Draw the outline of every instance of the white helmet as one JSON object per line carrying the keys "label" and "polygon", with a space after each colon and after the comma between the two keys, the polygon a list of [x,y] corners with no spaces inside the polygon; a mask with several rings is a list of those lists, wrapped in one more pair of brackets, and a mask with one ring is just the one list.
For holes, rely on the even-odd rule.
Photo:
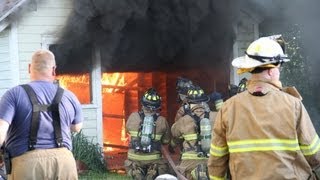
{"label": "white helmet", "polygon": [[178,180],[177,177],[174,176],[170,174],[163,174],[158,176],[154,179],[157,180]]}
{"label": "white helmet", "polygon": [[290,61],[287,56],[288,55],[285,55],[282,48],[279,43],[278,43],[271,37],[261,37],[250,44],[246,52],[245,53],[246,55],[235,59],[232,61],[232,65],[237,68],[241,68],[246,69],[258,67],[263,65],[277,63],[281,63]]}

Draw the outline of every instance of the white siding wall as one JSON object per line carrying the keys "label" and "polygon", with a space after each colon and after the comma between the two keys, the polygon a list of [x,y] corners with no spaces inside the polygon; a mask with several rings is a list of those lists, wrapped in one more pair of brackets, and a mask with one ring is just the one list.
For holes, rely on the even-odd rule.
{"label": "white siding wall", "polygon": [[9,44],[9,40],[10,28],[8,27],[0,33],[0,95],[1,97],[4,93],[4,92],[10,88],[12,84],[10,76],[10,61]]}
{"label": "white siding wall", "polygon": [[38,3],[35,11],[29,12],[23,15],[23,18],[20,19],[18,23],[18,43],[19,51],[20,73],[21,77],[20,82],[24,83],[29,81],[28,70],[28,65],[32,52],[42,47],[42,43],[43,38],[48,36],[53,37],[58,37],[59,33],[66,21],[68,16],[72,9],[72,0],[43,0],[39,3]]}
{"label": "white siding wall", "polygon": [[[67,20],[67,18],[70,13],[72,9],[72,0],[42,0],[41,3],[37,4],[37,7],[35,11],[29,12],[23,15],[23,18],[19,20],[18,25],[18,42],[19,52],[18,50],[19,58],[19,65],[20,83],[25,83],[30,81],[28,73],[28,64],[30,61],[31,56],[34,51],[43,47],[47,47],[42,43],[53,43],[52,40],[57,38]],[[83,105],[84,117],[84,126],[83,130],[85,134],[99,143],[102,144],[102,140],[101,138],[102,134],[101,129],[101,123],[97,122],[98,117],[97,113],[98,105]]]}
{"label": "white siding wall", "polygon": [[[233,48],[234,58],[245,55],[244,54],[244,53],[251,42],[258,38],[259,34],[258,23],[259,23],[257,19],[255,19],[248,14],[246,12],[242,11],[240,20],[236,27],[235,26],[236,32],[236,41]],[[232,84],[238,84],[240,79],[244,77],[250,78],[250,74],[247,73],[239,76],[236,72],[235,68],[231,67],[231,78],[230,80]]]}

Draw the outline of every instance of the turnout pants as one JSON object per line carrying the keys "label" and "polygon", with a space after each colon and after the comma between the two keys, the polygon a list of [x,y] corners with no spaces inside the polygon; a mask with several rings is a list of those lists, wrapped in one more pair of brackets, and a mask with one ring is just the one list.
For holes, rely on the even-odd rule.
{"label": "turnout pants", "polygon": [[195,169],[199,164],[203,164],[207,165],[207,161],[209,160],[182,160],[178,167],[177,166],[178,171],[182,174],[189,180],[193,180],[192,173],[193,169],[194,171]]}
{"label": "turnout pants", "polygon": [[12,158],[12,170],[10,175],[8,175],[8,180],[53,180],[77,180],[78,178],[75,160],[71,151],[66,148],[55,148],[53,149],[36,149],[25,153],[19,156]]}
{"label": "turnout pants", "polygon": [[127,174],[136,180],[154,180],[156,176],[163,174],[165,174],[169,172],[169,170],[167,162],[162,159],[160,160],[146,161],[142,161],[130,160],[128,158],[125,162],[125,167]]}

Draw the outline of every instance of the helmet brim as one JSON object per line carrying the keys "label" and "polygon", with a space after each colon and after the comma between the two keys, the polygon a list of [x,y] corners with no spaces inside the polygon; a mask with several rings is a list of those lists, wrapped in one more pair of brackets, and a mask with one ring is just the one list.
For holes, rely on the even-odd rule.
{"label": "helmet brim", "polygon": [[202,97],[204,98],[194,99],[187,99],[189,103],[196,103],[207,102],[211,99],[207,96]]}
{"label": "helmet brim", "polygon": [[[276,63],[280,62],[278,60],[274,60],[274,61],[267,60],[266,62],[262,62],[251,58],[249,56],[245,55],[246,56],[243,56],[236,58],[232,61],[232,66],[236,67],[237,68],[253,68],[268,64]],[[289,59],[283,59],[283,62],[287,62],[291,60]]]}

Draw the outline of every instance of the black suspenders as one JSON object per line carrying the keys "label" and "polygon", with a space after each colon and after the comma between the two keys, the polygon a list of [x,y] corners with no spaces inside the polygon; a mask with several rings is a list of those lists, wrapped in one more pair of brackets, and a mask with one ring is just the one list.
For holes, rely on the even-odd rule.
{"label": "black suspenders", "polygon": [[39,122],[40,112],[48,111],[52,111],[53,125],[55,136],[55,140],[58,147],[62,147],[63,145],[60,119],[59,108],[59,104],[61,101],[62,96],[64,91],[63,89],[59,87],[51,104],[40,104],[34,91],[31,87],[31,86],[27,84],[24,84],[20,86],[22,86],[28,95],[32,105],[32,116],[30,132],[29,141],[29,150],[31,150],[35,149],[35,147],[37,140],[37,135],[39,128]]}

